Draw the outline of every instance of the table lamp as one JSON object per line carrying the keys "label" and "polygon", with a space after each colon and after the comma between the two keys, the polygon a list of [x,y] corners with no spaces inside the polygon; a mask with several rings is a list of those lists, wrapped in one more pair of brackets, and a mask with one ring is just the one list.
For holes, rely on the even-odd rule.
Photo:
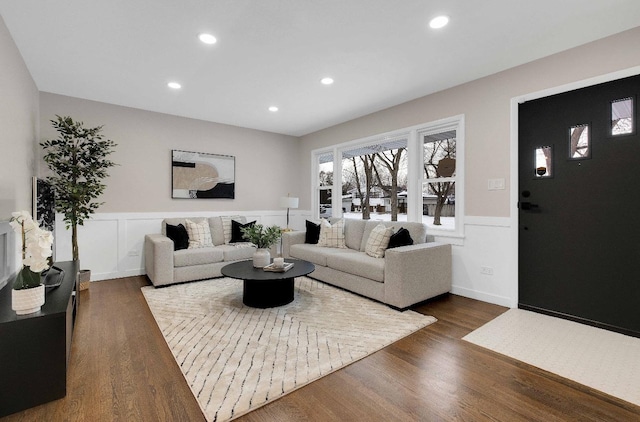
{"label": "table lamp", "polygon": [[291,208],[296,209],[298,208],[299,202],[299,198],[295,197],[292,197],[288,195],[287,197],[281,197],[280,200],[280,206],[283,208],[287,208],[287,225],[286,229],[283,230],[286,231],[290,231],[293,230],[289,228],[289,211]]}

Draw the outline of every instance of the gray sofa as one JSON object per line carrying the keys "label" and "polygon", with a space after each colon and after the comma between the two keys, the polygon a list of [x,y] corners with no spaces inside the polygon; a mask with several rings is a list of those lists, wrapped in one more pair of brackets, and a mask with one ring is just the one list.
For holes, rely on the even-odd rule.
{"label": "gray sofa", "polygon": [[[232,219],[242,223],[246,223],[246,218],[241,216],[219,216],[207,218],[214,246],[194,249],[185,249],[174,251],[174,242],[166,236],[166,224],[175,225],[184,224],[187,218],[193,221],[202,221],[204,217],[169,218],[162,221],[162,234],[149,234],[145,236],[144,247],[146,273],[154,286],[158,286],[217,277],[221,276],[221,268],[231,262],[242,260],[251,259],[255,250],[255,246],[244,243],[238,244],[229,244],[230,223]],[[225,229],[227,234],[225,239]]]}
{"label": "gray sofa", "polygon": [[[311,277],[387,304],[398,309],[405,309],[417,303],[450,291],[452,282],[451,245],[434,242],[432,237],[427,236],[426,225],[420,223],[402,222],[385,222],[368,220],[344,219],[345,249],[327,247],[305,243],[305,232],[299,231],[284,233],[282,240],[282,256],[306,260],[315,264],[316,268]],[[394,227],[394,232],[402,227],[406,228],[414,241],[413,245],[387,249],[383,258],[375,258],[365,254],[365,248],[370,232],[379,224]]]}

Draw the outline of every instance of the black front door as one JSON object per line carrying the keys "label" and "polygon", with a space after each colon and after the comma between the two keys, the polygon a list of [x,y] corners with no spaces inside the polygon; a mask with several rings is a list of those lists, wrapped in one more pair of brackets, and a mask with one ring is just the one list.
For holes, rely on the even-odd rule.
{"label": "black front door", "polygon": [[640,139],[637,128],[637,100],[640,95],[640,76],[628,78],[523,103],[519,108],[519,307],[561,316],[640,337]]}

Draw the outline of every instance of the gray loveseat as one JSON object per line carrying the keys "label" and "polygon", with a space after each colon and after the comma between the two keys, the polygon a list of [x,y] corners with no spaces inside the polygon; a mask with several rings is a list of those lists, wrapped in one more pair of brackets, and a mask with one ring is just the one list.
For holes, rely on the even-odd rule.
{"label": "gray loveseat", "polygon": [[[451,245],[434,242],[432,237],[427,236],[426,225],[420,223],[402,222],[385,222],[368,220],[344,219],[344,232],[346,248],[334,248],[305,243],[305,232],[299,231],[284,233],[282,240],[282,256],[306,260],[315,264],[316,268],[311,277],[387,304],[398,309],[405,309],[417,303],[450,291],[452,283]],[[369,235],[378,224],[393,227],[395,232],[402,227],[409,231],[414,244],[385,250],[384,258],[375,258],[366,254],[365,249]]]}
{"label": "gray loveseat", "polygon": [[235,220],[241,223],[246,223],[246,218],[239,216],[219,216],[207,218],[209,225],[213,247],[207,247],[192,249],[174,250],[174,242],[166,234],[166,223],[175,226],[179,224],[184,224],[187,218],[195,222],[202,221],[204,217],[169,218],[162,221],[162,234],[146,234],[144,243],[145,265],[146,273],[154,286],[158,286],[217,277],[221,277],[221,268],[231,262],[242,260],[251,259],[255,250],[255,246],[244,243],[229,244],[231,225],[231,220]]}

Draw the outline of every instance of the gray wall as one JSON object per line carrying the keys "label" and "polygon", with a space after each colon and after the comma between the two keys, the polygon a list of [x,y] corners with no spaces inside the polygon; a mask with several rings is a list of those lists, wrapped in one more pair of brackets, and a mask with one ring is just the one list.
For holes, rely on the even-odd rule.
{"label": "gray wall", "polygon": [[34,143],[38,136],[38,90],[1,16],[0,18],[0,152],[0,224],[0,287],[1,289],[20,266],[19,242],[20,238],[14,234],[8,223],[12,212],[20,210],[32,210],[32,176],[34,172]]}
{"label": "gray wall", "polygon": [[4,22],[0,16],[0,66],[1,70],[0,85],[0,152],[0,220],[8,220],[11,216],[11,212],[24,209],[31,211],[32,185],[31,177],[34,173],[34,143],[38,136],[38,90]]}
{"label": "gray wall", "polygon": [[[55,138],[57,134],[49,122],[57,115],[68,115],[90,127],[104,125],[103,135],[119,144],[111,158],[120,165],[110,169],[110,176],[105,182],[107,186],[104,195],[99,199],[105,204],[97,211],[101,213],[133,212],[234,211],[262,209],[279,209],[278,200],[289,193],[296,195],[300,193],[299,174],[299,138],[232,126],[168,115],[47,93],[40,93],[40,122],[41,140]],[[171,198],[171,149],[229,155],[236,156],[236,191],[234,200],[226,199],[187,200]],[[45,164],[40,159],[38,176],[50,174]],[[40,157],[43,151],[39,148]]]}
{"label": "gray wall", "polygon": [[[311,150],[461,114],[465,115],[466,130],[465,207],[466,215],[476,216],[509,217],[510,213],[509,181],[510,177],[510,100],[518,96],[640,65],[640,26],[631,30],[560,53],[496,74],[375,113],[323,130],[302,137],[302,148],[300,152],[300,162],[304,164],[300,175],[306,188],[301,196],[301,207],[309,208],[311,185]],[[504,178],[507,184],[505,190],[487,191],[487,179]]]}

